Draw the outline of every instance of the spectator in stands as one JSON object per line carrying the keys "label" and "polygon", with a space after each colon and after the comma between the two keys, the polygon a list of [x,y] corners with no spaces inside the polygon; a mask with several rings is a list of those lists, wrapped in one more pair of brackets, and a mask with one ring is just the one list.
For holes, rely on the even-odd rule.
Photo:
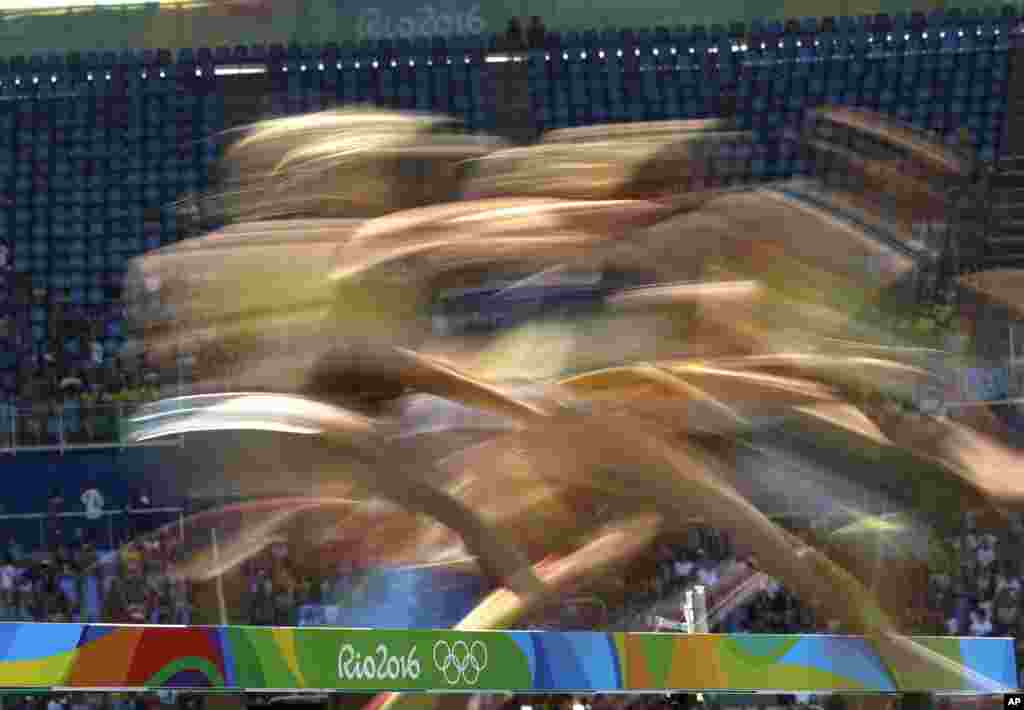
{"label": "spectator in stands", "polygon": [[988,613],[983,609],[979,609],[971,613],[971,623],[969,629],[971,636],[987,636],[992,634],[993,627],[988,617]]}
{"label": "spectator in stands", "polygon": [[97,568],[99,560],[94,543],[88,540],[84,540],[82,545],[76,552],[76,557],[75,561],[78,569],[84,571],[92,571]]}
{"label": "spectator in stands", "polygon": [[995,631],[997,635],[1012,635],[1016,630],[1020,608],[1020,595],[1018,590],[1007,586],[1000,592],[995,601]]}
{"label": "spectator in stands", "polygon": [[538,16],[532,16],[527,33],[528,45],[530,49],[543,49],[546,39],[546,29],[540,17]]}
{"label": "spectator in stands", "polygon": [[513,16],[509,21],[505,36],[505,46],[502,48],[507,51],[520,51],[525,48],[525,45],[522,26],[519,18]]}
{"label": "spectator in stands", "polygon": [[134,544],[128,544],[118,566],[118,573],[107,581],[107,588],[104,598],[104,617],[116,623],[144,623],[149,615],[147,607],[149,585],[143,574],[140,553]]}
{"label": "spectator in stands", "polygon": [[265,569],[259,569],[250,582],[250,616],[254,624],[272,624],[274,615],[274,606],[273,602],[274,594],[273,581]]}
{"label": "spectator in stands", "polygon": [[16,588],[18,574],[18,570],[15,566],[12,559],[9,556],[2,567],[0,567],[0,603],[2,603],[2,612],[3,618],[8,619],[12,618],[15,614],[16,610],[16,596],[15,592]]}
{"label": "spectator in stands", "polygon": [[181,624],[190,624],[192,616],[192,605],[188,585],[182,580],[176,580],[172,583],[171,590],[171,603],[173,607],[174,615],[174,619],[172,623]]}
{"label": "spectator in stands", "polygon": [[25,552],[23,547],[13,535],[8,540],[7,549],[6,551],[8,558],[17,563],[24,559]]}
{"label": "spectator in stands", "polygon": [[994,536],[988,535],[979,540],[976,555],[979,563],[982,569],[986,570],[986,575],[996,560],[995,543],[996,541]]}
{"label": "spectator in stands", "polygon": [[1001,594],[1004,590],[1021,591],[1021,581],[1019,577],[1014,574],[1013,565],[1010,559],[1002,559],[998,561],[998,567],[999,571],[996,577],[995,588],[996,594]]}
{"label": "spectator in stands", "polygon": [[293,621],[293,613],[296,607],[295,586],[294,577],[286,567],[281,567],[274,582],[274,623],[278,625],[291,625]]}
{"label": "spectator in stands", "polygon": [[41,571],[39,588],[41,592],[39,596],[41,605],[37,618],[42,618],[50,621],[61,622],[71,621],[72,612],[72,603],[61,587],[58,570],[52,565],[46,564]]}
{"label": "spectator in stands", "polygon": [[88,362],[91,376],[90,379],[102,368],[104,360],[104,350],[102,345],[99,340],[98,333],[94,330],[89,342],[89,358]]}

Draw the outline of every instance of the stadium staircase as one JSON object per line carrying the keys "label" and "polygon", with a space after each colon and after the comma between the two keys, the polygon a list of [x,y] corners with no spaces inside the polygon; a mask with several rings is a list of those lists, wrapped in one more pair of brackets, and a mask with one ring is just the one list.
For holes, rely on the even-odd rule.
{"label": "stadium staircase", "polygon": [[987,247],[988,252],[984,261],[985,268],[1024,268],[1024,153],[999,160],[990,178],[991,227]]}
{"label": "stadium staircase", "polygon": [[522,56],[517,57],[521,61],[512,61],[514,55],[501,55],[509,61],[488,61],[486,84],[490,87],[492,95],[488,97],[495,109],[495,133],[517,144],[528,144],[537,138],[537,129],[530,94],[528,64]]}
{"label": "stadium staircase", "polygon": [[224,128],[230,128],[246,125],[271,116],[272,110],[270,98],[275,88],[267,74],[241,74],[221,77],[217,84],[217,88],[224,98]]}
{"label": "stadium staircase", "polygon": [[980,264],[981,268],[1024,268],[1024,48],[1017,47],[1010,51],[1010,67],[1003,155],[1008,156],[998,160],[990,174],[986,176],[988,197],[987,202],[990,224],[985,232],[989,239],[982,240],[985,253]]}

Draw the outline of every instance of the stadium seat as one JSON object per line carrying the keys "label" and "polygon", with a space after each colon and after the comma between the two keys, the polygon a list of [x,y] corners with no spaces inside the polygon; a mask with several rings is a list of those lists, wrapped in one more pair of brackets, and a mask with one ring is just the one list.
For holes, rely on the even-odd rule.
{"label": "stadium seat", "polygon": [[[472,130],[492,127],[495,109],[485,95],[484,39],[467,37],[315,47],[269,45],[180,49],[172,70],[170,54],[150,50],[37,56],[0,62],[0,81],[19,73],[24,83],[42,77],[35,96],[46,101],[17,99],[7,81],[0,88],[15,110],[8,122],[0,112],[0,150],[18,151],[9,173],[0,160],[0,182],[16,194],[19,208],[10,211],[10,223],[26,240],[15,256],[15,268],[49,273],[53,261],[67,267],[71,301],[99,305],[105,299],[102,286],[81,280],[85,274],[119,270],[127,257],[177,238],[177,224],[163,219],[158,229],[142,232],[142,209],[160,206],[207,184],[207,171],[218,159],[216,146],[196,141],[223,128],[223,106],[212,86],[192,83],[194,65],[251,61],[289,62],[289,76],[274,87],[271,101],[284,113],[318,109],[330,102],[374,102],[406,108],[450,113],[463,117]],[[539,125],[549,128],[616,120],[640,120],[711,116],[717,112],[722,86],[736,87],[739,124],[764,136],[795,127],[807,109],[825,102],[869,106],[943,132],[950,141],[960,125],[971,128],[983,159],[995,159],[1005,120],[1009,69],[1007,33],[1018,12],[946,9],[935,12],[821,19],[805,18],[786,26],[774,20],[757,20],[749,25],[622,31],[575,31],[549,35],[545,50],[531,52],[528,65],[530,99]],[[50,87],[47,77],[75,67],[84,97],[99,97],[112,90],[101,81],[87,82],[85,74],[109,70],[125,77],[126,125],[86,125],[98,114],[84,110],[89,101],[73,101],[64,109],[53,100],[65,86]],[[727,146],[722,149],[725,179],[739,170],[761,179],[815,168],[795,155]],[[86,159],[105,161],[116,180],[81,180],[77,167]],[[385,62],[377,76],[352,68],[355,60]],[[85,228],[101,247],[87,250],[74,235]],[[53,166],[48,174],[36,175],[21,168],[35,164]],[[158,66],[180,81],[153,81]],[[44,122],[29,130],[24,120],[35,114]],[[733,52],[732,46],[749,42],[749,52]],[[48,107],[43,113],[28,110],[39,103]],[[143,81],[142,69],[153,72]]]}

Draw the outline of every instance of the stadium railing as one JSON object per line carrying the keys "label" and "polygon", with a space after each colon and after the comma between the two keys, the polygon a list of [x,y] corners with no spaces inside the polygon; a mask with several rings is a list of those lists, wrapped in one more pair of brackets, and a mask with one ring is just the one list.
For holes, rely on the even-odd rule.
{"label": "stadium railing", "polygon": [[[0,514],[0,522],[8,531],[27,532],[28,527],[35,528],[38,533],[38,546],[24,545],[25,549],[42,551],[56,544],[75,544],[75,536],[67,533],[68,526],[82,530],[85,534],[80,542],[93,542],[98,549],[115,550],[123,540],[134,537],[132,533],[138,529],[151,530],[177,522],[179,536],[185,538],[185,511],[182,507],[167,506],[138,509],[128,508],[105,508],[92,512],[72,511],[53,514],[43,513]],[[24,544],[30,542],[26,535],[17,535],[18,541]],[[59,540],[53,540],[54,531],[60,529]]]}

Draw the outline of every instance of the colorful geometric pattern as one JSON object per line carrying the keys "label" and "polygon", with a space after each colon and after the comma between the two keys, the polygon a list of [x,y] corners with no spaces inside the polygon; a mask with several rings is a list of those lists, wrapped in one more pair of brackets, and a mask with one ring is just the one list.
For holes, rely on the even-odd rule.
{"label": "colorful geometric pattern", "polygon": [[183,627],[0,623],[0,688],[74,687],[116,689],[164,688],[337,690],[610,692],[619,690],[820,691],[949,691],[996,693],[1016,688],[1016,660],[1013,639],[927,637],[883,642],[858,637],[818,636],[642,634],[583,632],[474,632],[256,627]]}

